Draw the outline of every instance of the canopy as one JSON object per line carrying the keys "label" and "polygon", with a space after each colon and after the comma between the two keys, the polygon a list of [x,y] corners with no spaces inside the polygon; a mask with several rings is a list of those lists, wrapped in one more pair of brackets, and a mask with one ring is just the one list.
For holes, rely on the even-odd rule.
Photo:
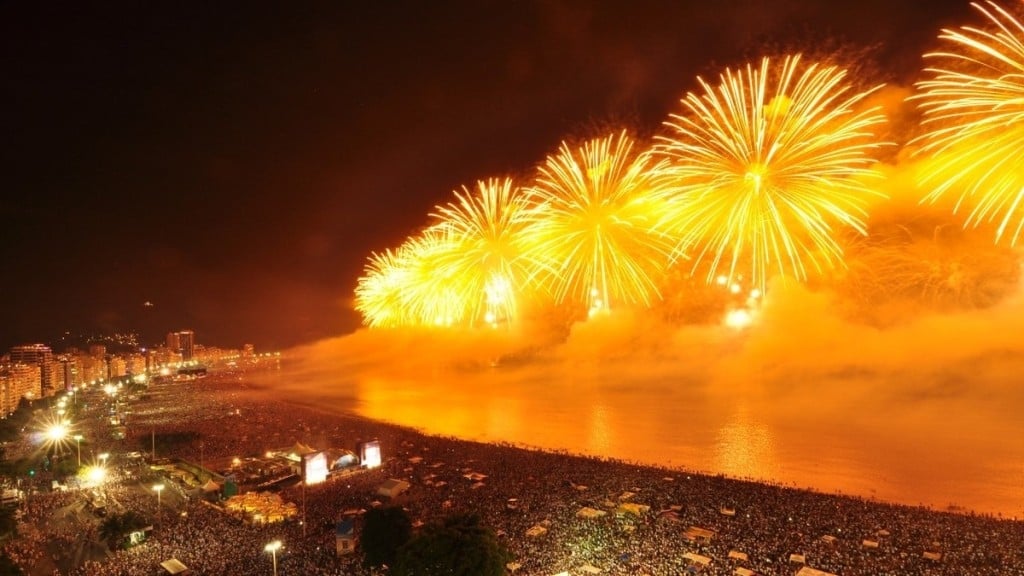
{"label": "canopy", "polygon": [[688,552],[684,554],[683,553],[683,557],[693,562],[702,566],[706,566],[711,563],[711,558],[704,556],[692,552]]}
{"label": "canopy", "polygon": [[795,576],[837,576],[837,575],[813,568],[805,566],[796,572]]}
{"label": "canopy", "polygon": [[289,450],[289,454],[294,454],[301,457],[301,456],[312,453],[317,452],[317,450],[309,446],[297,441]]}
{"label": "canopy", "polygon": [[377,494],[391,498],[393,498],[407,491],[411,486],[408,482],[396,479],[388,479],[378,487]]}
{"label": "canopy", "polygon": [[173,558],[160,563],[160,565],[168,575],[180,575],[184,576],[190,573],[188,567],[178,560]]}
{"label": "canopy", "polygon": [[203,492],[212,492],[220,490],[220,485],[215,482],[211,479],[210,479],[200,487]]}
{"label": "canopy", "polygon": [[684,537],[692,541],[701,540],[710,541],[715,533],[714,531],[696,526],[692,526],[684,532]]}
{"label": "canopy", "polygon": [[607,515],[605,511],[595,509],[588,507],[583,507],[577,512],[576,516],[584,518],[595,518]]}
{"label": "canopy", "polygon": [[728,554],[729,559],[730,558],[744,561],[748,561],[748,555],[747,553],[735,550],[731,550]]}

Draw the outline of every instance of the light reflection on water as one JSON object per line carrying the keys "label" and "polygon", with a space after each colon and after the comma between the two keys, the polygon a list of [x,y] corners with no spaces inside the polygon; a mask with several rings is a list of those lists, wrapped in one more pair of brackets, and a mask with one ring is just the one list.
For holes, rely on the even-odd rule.
{"label": "light reflection on water", "polygon": [[354,384],[354,400],[338,400],[340,410],[350,409],[365,417],[413,427],[428,433],[484,441],[500,441],[754,479],[943,509],[952,504],[973,510],[1024,517],[1024,428],[1017,410],[986,411],[987,403],[967,405],[963,400],[884,408],[861,405],[849,398],[777,405],[744,390],[719,395],[697,387],[674,387],[649,381],[620,385],[594,378],[585,385],[557,373],[548,379],[524,378],[494,370],[468,374],[445,373],[417,379],[364,377]]}

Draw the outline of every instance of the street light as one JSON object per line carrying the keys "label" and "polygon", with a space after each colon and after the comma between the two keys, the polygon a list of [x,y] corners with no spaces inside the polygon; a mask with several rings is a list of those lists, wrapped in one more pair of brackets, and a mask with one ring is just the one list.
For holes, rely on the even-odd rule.
{"label": "street light", "polygon": [[73,437],[76,442],[77,453],[78,467],[81,468],[81,457],[80,442],[83,437],[80,433],[73,436]]}
{"label": "street light", "polygon": [[277,576],[277,571],[276,552],[283,546],[280,540],[276,540],[269,543],[265,546],[265,551],[272,553],[273,571],[273,576]]}
{"label": "street light", "polygon": [[156,492],[158,500],[157,519],[159,525],[161,516],[161,494],[165,487],[164,484],[156,484],[151,488]]}
{"label": "street light", "polygon": [[109,453],[104,452],[99,454],[98,457],[101,463],[101,465],[105,466],[106,462],[109,457]]}

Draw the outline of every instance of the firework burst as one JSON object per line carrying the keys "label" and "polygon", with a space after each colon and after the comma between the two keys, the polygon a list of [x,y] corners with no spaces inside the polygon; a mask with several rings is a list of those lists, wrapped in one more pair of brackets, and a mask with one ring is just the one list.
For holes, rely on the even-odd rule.
{"label": "firework burst", "polygon": [[450,279],[449,286],[458,291],[458,298],[465,305],[459,315],[474,324],[482,321],[491,326],[504,322],[510,322],[516,317],[517,297],[528,278],[528,269],[523,255],[525,198],[513,185],[511,179],[499,180],[478,181],[476,194],[463,187],[462,192],[454,191],[457,201],[437,208],[433,216],[438,222],[433,226],[446,240],[448,248],[439,253],[434,263],[441,277]]}
{"label": "firework burst", "polygon": [[588,141],[576,149],[563,142],[557,155],[549,156],[540,168],[536,184],[526,192],[531,206],[527,217],[531,259],[536,266],[538,281],[550,291],[558,303],[569,301],[584,303],[593,311],[609,307],[613,302],[625,304],[650,304],[657,295],[656,275],[663,270],[672,246],[668,238],[657,226],[663,211],[663,198],[653,181],[664,165],[646,152],[635,153],[633,139],[623,132],[618,135]]}
{"label": "firework burst", "polygon": [[919,152],[929,157],[920,182],[930,190],[923,201],[934,202],[945,196],[960,193],[953,210],[969,209],[964,225],[973,228],[987,221],[996,225],[996,241],[1007,238],[1013,246],[1021,236],[1024,220],[1021,203],[1024,198],[1024,25],[1006,10],[990,1],[972,4],[988,21],[989,31],[967,26],[957,30],[944,30],[940,36],[949,48],[924,56],[933,64],[924,71],[931,77],[916,84],[920,92],[915,96],[924,114],[928,131],[915,141],[921,145]]}
{"label": "firework burst", "polygon": [[678,241],[675,249],[692,257],[694,269],[706,268],[708,282],[723,274],[730,278],[743,276],[762,290],[770,276],[778,274],[805,279],[809,268],[821,270],[841,262],[842,253],[833,229],[838,223],[865,234],[865,207],[870,197],[882,195],[873,188],[872,154],[881,146],[873,132],[885,119],[876,108],[857,111],[865,98],[880,87],[857,93],[846,80],[846,72],[833,66],[802,65],[798,55],[774,65],[765,57],[760,66],[722,73],[718,87],[701,80],[703,94],[688,93],[682,101],[684,113],[665,123],[671,133],[661,138],[655,153],[671,162],[666,186],[673,192],[673,207],[668,216]]}

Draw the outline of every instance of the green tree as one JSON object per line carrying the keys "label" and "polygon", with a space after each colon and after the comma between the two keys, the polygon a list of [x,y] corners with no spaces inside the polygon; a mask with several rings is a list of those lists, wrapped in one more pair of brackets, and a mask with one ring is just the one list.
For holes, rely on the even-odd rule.
{"label": "green tree", "polygon": [[478,515],[456,515],[446,519],[440,524],[429,526],[400,549],[392,572],[396,576],[503,576],[506,572],[506,564],[512,557],[507,549],[499,543],[493,531],[481,524]]}
{"label": "green tree", "polygon": [[0,509],[0,540],[2,540],[8,536],[17,536],[17,522],[14,508],[5,507]]}
{"label": "green tree", "polygon": [[138,530],[148,525],[148,523],[144,517],[133,511],[129,511],[122,514],[116,514],[108,516],[102,523],[99,528],[99,534],[102,539],[106,540],[108,547],[113,548],[120,547],[129,533],[133,531]]}
{"label": "green tree", "polygon": [[6,553],[0,553],[0,576],[23,576],[24,572],[20,569]]}
{"label": "green tree", "polygon": [[360,536],[360,546],[364,555],[364,565],[371,566],[392,565],[395,561],[398,549],[409,541],[412,531],[411,521],[407,512],[400,507],[374,508],[363,515],[364,523]]}

